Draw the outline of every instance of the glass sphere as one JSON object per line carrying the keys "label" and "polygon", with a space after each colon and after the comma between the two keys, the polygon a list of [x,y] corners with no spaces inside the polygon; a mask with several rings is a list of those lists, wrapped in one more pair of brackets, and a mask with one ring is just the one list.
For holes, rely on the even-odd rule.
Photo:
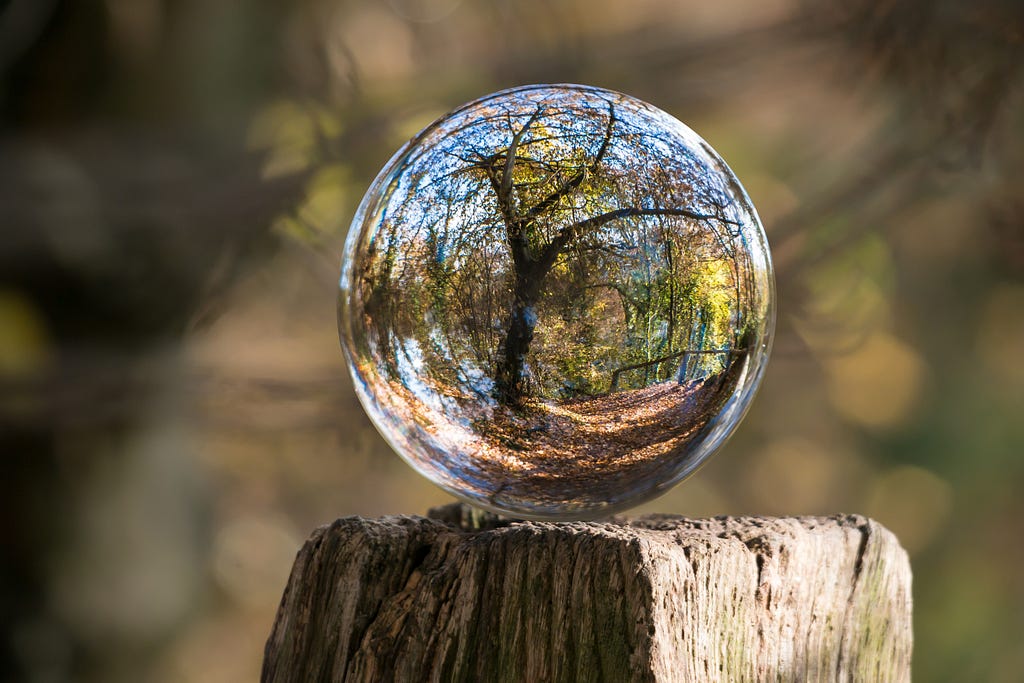
{"label": "glass sphere", "polygon": [[592,518],[634,505],[661,494],[695,470],[736,429],[764,373],[774,327],[773,276],[767,240],[755,210],[735,175],[706,142],[672,116],[635,98],[603,89],[573,85],[541,85],[502,91],[464,105],[427,127],[393,156],[363,198],[346,241],[338,301],[339,331],[359,399],[380,432],[403,458],[431,481],[469,503],[504,514],[533,519]]}

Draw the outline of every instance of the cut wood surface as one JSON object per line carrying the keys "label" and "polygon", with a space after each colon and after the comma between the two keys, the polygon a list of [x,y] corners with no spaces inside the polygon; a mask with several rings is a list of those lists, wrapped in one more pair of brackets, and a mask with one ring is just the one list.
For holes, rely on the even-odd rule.
{"label": "cut wood surface", "polygon": [[910,565],[896,538],[876,522],[859,516],[780,518],[749,517],[697,519],[660,515],[593,523],[550,523],[513,521],[452,504],[421,517],[345,518],[316,530],[298,554],[266,648],[262,681],[909,681],[912,643]]}

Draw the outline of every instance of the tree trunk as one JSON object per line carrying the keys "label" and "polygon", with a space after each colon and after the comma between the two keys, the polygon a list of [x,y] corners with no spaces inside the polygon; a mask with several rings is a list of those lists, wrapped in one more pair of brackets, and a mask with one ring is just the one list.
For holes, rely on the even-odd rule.
{"label": "tree trunk", "polygon": [[910,681],[911,629],[911,575],[907,556],[891,533],[864,517],[687,519],[670,515],[595,523],[513,522],[457,504],[430,511],[430,517],[345,518],[317,530],[299,552],[266,649],[262,681],[826,681]]}
{"label": "tree trunk", "polygon": [[527,392],[525,366],[527,353],[533,338],[536,321],[536,309],[533,301],[518,299],[511,315],[505,342],[499,356],[499,364],[496,374],[496,381],[499,401],[505,405],[519,405]]}
{"label": "tree trunk", "polygon": [[498,401],[505,405],[514,406],[520,405],[527,394],[526,357],[532,342],[537,321],[537,307],[544,280],[551,266],[533,260],[526,254],[524,245],[521,256],[515,260],[516,276],[513,291],[513,308],[511,312],[505,341],[498,355],[499,360],[495,375]]}

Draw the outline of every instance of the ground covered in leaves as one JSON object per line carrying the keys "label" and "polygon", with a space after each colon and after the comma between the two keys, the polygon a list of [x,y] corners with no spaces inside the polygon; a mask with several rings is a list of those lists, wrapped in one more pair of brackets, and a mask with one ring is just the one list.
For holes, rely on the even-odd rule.
{"label": "ground covered in leaves", "polygon": [[490,506],[578,511],[599,510],[601,501],[615,501],[668,480],[687,467],[708,429],[734,392],[742,363],[734,363],[732,372],[682,383],[667,381],[642,388],[559,402],[532,400],[515,409],[476,401],[450,400],[446,408],[431,407],[398,382],[388,382],[386,419],[393,422],[392,443],[422,471],[468,498]]}

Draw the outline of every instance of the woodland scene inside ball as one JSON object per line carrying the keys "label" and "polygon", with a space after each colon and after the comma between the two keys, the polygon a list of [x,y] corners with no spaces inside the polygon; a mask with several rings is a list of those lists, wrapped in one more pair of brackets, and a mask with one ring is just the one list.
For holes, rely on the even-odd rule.
{"label": "woodland scene inside ball", "polygon": [[361,402],[384,437],[419,472],[458,497],[491,510],[529,518],[584,518],[607,514],[659,495],[691,473],[728,437],[745,412],[764,371],[774,326],[773,279],[767,242],[755,210],[735,175],[708,144],[675,118],[635,98],[598,88],[561,85],[525,87],[497,93],[463,106],[429,126],[394,156],[365,195],[346,242],[339,294],[339,330]]}

